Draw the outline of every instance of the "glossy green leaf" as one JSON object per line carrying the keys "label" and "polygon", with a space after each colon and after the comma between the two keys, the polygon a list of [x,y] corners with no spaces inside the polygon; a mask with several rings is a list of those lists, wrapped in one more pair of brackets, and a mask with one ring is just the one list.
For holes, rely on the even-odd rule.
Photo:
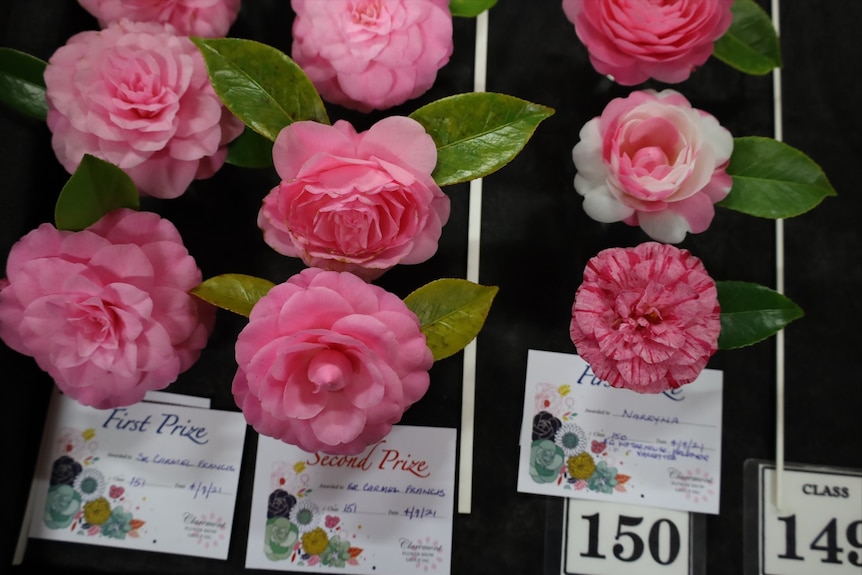
{"label": "glossy green leaf", "polygon": [[241,167],[248,168],[266,168],[273,165],[272,150],[273,146],[273,142],[251,129],[246,128],[241,135],[231,142],[228,146],[228,153],[226,159],[227,163]]}
{"label": "glossy green leaf", "polygon": [[825,197],[837,195],[820,166],[800,151],[788,145],[769,138],[759,137],[734,138],[734,148],[727,171],[732,176],[733,185],[729,194],[717,205],[754,216],[774,219],[794,217],[815,208]]}
{"label": "glossy green leaf", "polygon": [[474,92],[447,97],[431,103],[415,111],[410,117],[422,124],[433,139],[438,149],[438,160],[432,176],[440,186],[464,182],[491,174],[511,161],[522,150],[540,122],[554,114],[553,109],[503,94]]}
{"label": "glossy green leaf", "polygon": [[782,65],[779,40],[769,15],[753,0],[735,0],[732,6],[733,19],[730,29],[714,44],[714,56],[734,68],[748,74],[763,75]]}
{"label": "glossy green leaf", "polygon": [[190,293],[218,307],[248,317],[253,307],[275,284],[262,278],[241,274],[224,274],[207,279],[192,289]]}
{"label": "glossy green leaf", "polygon": [[450,0],[449,8],[453,17],[475,17],[494,6],[498,0]]}
{"label": "glossy green leaf", "polygon": [[47,105],[43,75],[47,63],[28,54],[10,48],[0,47],[0,102],[22,114],[44,121],[47,113]]}
{"label": "glossy green leaf", "polygon": [[787,297],[769,288],[758,284],[738,281],[716,281],[721,309],[721,331],[718,344],[720,349],[732,349],[752,345],[772,336],[788,324],[804,315],[803,310]]}
{"label": "glossy green leaf", "polygon": [[322,100],[309,79],[299,66],[288,56],[273,47],[255,41],[233,38],[205,39],[196,37],[191,40],[197,45],[204,58],[211,81],[216,92],[227,108],[256,132],[274,141],[281,129],[295,121],[312,120],[324,123],[329,122]]}
{"label": "glossy green leaf", "polygon": [[432,282],[416,290],[404,299],[405,304],[418,316],[429,347],[433,354],[435,361],[451,356],[461,350],[476,337],[484,323],[498,288],[494,286],[482,286],[463,279],[441,279]]}
{"label": "glossy green leaf", "polygon": [[107,213],[120,208],[139,209],[139,194],[130,177],[117,166],[90,155],[85,155],[74,173],[62,189],[55,205],[55,224],[58,229],[72,231],[80,231],[94,223]]}

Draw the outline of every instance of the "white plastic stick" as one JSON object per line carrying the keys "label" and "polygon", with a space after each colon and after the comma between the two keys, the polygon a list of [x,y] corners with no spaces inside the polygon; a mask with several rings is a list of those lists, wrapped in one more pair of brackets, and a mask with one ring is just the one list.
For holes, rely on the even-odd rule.
{"label": "white plastic stick", "polygon": [[[476,339],[464,349],[463,364],[461,428],[459,466],[458,513],[471,514],[475,397],[476,361]],[[467,280],[478,283],[479,274],[482,200],[482,178],[470,181],[469,194],[468,237],[467,258]],[[474,92],[485,92],[487,68],[488,28],[488,10],[476,17],[476,34],[474,68]]]}
{"label": "white plastic stick", "polygon": [[[785,383],[785,364],[784,333],[781,329],[776,335],[776,465],[775,508],[781,511],[783,503],[784,448],[784,430],[785,426],[784,409]],[[781,73],[781,69],[777,67],[773,71],[774,119],[774,132],[776,141],[783,141],[783,119]],[[775,225],[776,261],[776,290],[780,293],[784,294],[784,228],[782,219],[777,219]],[[780,13],[779,8],[780,0],[772,0],[771,5],[772,20],[776,33],[780,33]]]}

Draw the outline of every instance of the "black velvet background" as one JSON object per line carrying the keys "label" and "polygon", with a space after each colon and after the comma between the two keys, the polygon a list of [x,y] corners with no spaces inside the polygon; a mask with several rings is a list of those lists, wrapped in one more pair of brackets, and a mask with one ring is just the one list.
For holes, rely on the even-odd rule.
{"label": "black velvet background", "polygon": [[[635,245],[648,239],[639,229],[593,222],[583,213],[571,183],[575,174],[570,155],[580,127],[614,98],[630,92],[595,74],[557,0],[503,0],[491,11],[487,89],[520,97],[555,108],[517,160],[484,181],[480,282],[501,288],[478,344],[478,365],[473,514],[455,516],[452,573],[538,573],[542,570],[547,497],[516,493],[518,442],[527,349],[575,353],[567,334],[572,298],[586,261],[604,247]],[[807,314],[786,329],[786,460],[862,468],[862,330],[862,245],[858,155],[862,147],[861,3],[846,1],[795,0],[782,3],[784,140],[820,162],[839,194],[806,215],[786,222],[786,292]],[[708,366],[725,371],[721,514],[707,517],[707,572],[714,575],[741,572],[743,464],[747,458],[775,458],[775,339],[745,349],[717,352]],[[196,182],[179,200],[145,200],[142,205],[175,222],[206,276],[239,271],[280,282],[301,269],[301,263],[277,255],[264,244],[254,220],[262,198],[277,180],[273,170],[252,171],[226,166],[213,180]],[[46,126],[1,110],[0,123],[0,258],[24,233],[53,218],[53,203],[68,176],[53,156]],[[4,385],[2,559],[5,573],[23,514],[51,382],[33,363],[0,343],[0,380]],[[165,573],[235,573],[243,571],[256,434],[249,431],[229,558],[223,561],[31,540],[22,566],[12,572]],[[774,223],[720,209],[710,230],[682,243],[701,258],[713,277],[776,285]],[[686,82],[675,87],[737,135],[774,136],[772,77],[747,77],[712,59]],[[16,48],[45,59],[72,34],[97,25],[73,0],[3,0],[0,4],[0,45]],[[466,271],[467,185],[447,187],[454,206],[437,255],[425,264],[396,268],[376,282],[401,296],[438,277],[464,277]],[[235,410],[229,389],[234,370],[233,343],[245,320],[219,311],[217,327],[200,361],[168,390],[212,398],[213,408]],[[329,105],[330,117],[350,119],[361,130],[388,114],[405,114],[434,99],[472,89],[475,21],[455,21],[455,53],[429,93],[394,110],[364,116]],[[455,427],[460,424],[461,354],[434,365],[430,393],[405,415],[403,423]],[[291,14],[288,0],[246,0],[231,36],[257,39],[289,53]]]}

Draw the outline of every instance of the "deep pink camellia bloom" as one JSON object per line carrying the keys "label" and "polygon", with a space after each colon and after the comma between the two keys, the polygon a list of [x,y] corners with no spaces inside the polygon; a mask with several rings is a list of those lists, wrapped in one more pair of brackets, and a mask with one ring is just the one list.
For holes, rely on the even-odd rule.
{"label": "deep pink camellia bloom", "polygon": [[243,124],[221,104],[210,83],[203,59],[196,47],[187,37],[175,35],[168,25],[119,21],[100,31],[85,31],[74,36],[50,58],[44,74],[48,107],[47,123],[52,133],[52,145],[59,161],[71,174],[87,153],[119,166],[132,178],[141,193],[162,198],[173,198],[182,194],[193,180],[210,177],[223,165],[227,152],[227,144],[242,132]]}
{"label": "deep pink camellia bloom", "polygon": [[712,115],[692,107],[686,98],[674,90],[654,91],[633,91],[628,97],[611,100],[599,117],[590,120],[580,131],[580,140],[573,148],[573,159],[577,172],[574,183],[577,192],[584,197],[583,208],[592,219],[607,223],[621,221],[633,226],[639,226],[653,239],[669,243],[680,243],[689,232],[699,233],[707,229],[714,216],[714,204],[725,198],[732,186],[732,178],[725,172],[733,150],[733,137]]}
{"label": "deep pink camellia bloom", "polygon": [[201,282],[201,273],[173,224],[153,213],[122,209],[111,212],[85,230],[78,232],[61,231],[46,223],[26,235],[11,248],[6,269],[8,284],[0,290],[0,338],[15,351],[34,357],[39,367],[51,375],[60,389],[78,402],[101,409],[127,405],[140,401],[147,391],[165,388],[196,361],[212,330],[216,309],[192,296],[187,292]]}
{"label": "deep pink camellia bloom", "polygon": [[370,281],[397,264],[414,264],[428,260],[437,251],[437,243],[450,212],[450,201],[430,176],[437,162],[436,145],[420,124],[408,117],[390,116],[374,124],[367,132],[358,133],[347,121],[338,121],[332,126],[310,121],[293,122],[281,131],[273,147],[274,165],[282,181],[265,197],[258,219],[265,241],[279,253],[300,258],[308,265],[338,271],[350,271]]}
{"label": "deep pink camellia bloom", "polygon": [[291,4],[296,14],[293,29],[292,58],[302,67],[321,95],[327,101],[364,112],[389,108],[421,95],[433,85],[438,71],[448,62],[453,50],[452,18],[448,0],[292,0]]}
{"label": "deep pink camellia bloom", "polygon": [[100,26],[105,27],[111,23],[125,19],[136,22],[152,22],[172,25],[179,35],[209,37],[224,37],[235,20],[240,8],[241,0],[78,0],[81,5],[91,14],[98,19]]}
{"label": "deep pink camellia bloom", "polygon": [[725,33],[732,23],[731,0],[563,0],[562,5],[566,16],[575,26],[577,35],[588,51],[593,66],[599,73],[612,76],[621,85],[636,85],[651,78],[668,83],[678,83],[687,79],[695,68],[702,65],[712,55],[715,41]]}
{"label": "deep pink camellia bloom", "polygon": [[569,334],[580,356],[589,363],[594,373],[612,386],[626,388],[643,393],[659,393],[694,381],[716,350],[720,329],[720,310],[715,283],[705,269],[701,261],[689,252],[670,245],[648,242],[633,248],[613,248],[604,250],[589,261],[585,269],[583,282],[576,292]]}
{"label": "deep pink camellia bloom", "polygon": [[320,451],[336,454],[355,454],[384,437],[401,418],[404,411],[423,396],[429,385],[428,371],[433,363],[433,356],[420,329],[419,320],[398,297],[349,273],[309,268],[270,290],[253,308],[247,326],[240,332],[236,345],[236,357],[239,367],[233,382],[233,393],[248,422],[260,433],[296,445],[309,452]]}

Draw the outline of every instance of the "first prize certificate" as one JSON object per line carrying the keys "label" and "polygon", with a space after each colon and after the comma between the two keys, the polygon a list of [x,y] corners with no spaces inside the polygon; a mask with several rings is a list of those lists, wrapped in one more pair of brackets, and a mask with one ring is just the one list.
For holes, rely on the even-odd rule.
{"label": "first prize certificate", "polygon": [[227,559],[246,425],[242,413],[228,412],[143,402],[126,407],[102,410],[84,406],[56,392],[50,406],[32,490],[33,508],[30,537],[222,559]]}
{"label": "first prize certificate", "polygon": [[456,430],[443,428],[394,426],[390,434],[358,455],[346,456],[312,453],[264,436],[259,437],[246,567],[273,570],[402,575],[413,573],[434,573],[445,575],[450,573]]}

